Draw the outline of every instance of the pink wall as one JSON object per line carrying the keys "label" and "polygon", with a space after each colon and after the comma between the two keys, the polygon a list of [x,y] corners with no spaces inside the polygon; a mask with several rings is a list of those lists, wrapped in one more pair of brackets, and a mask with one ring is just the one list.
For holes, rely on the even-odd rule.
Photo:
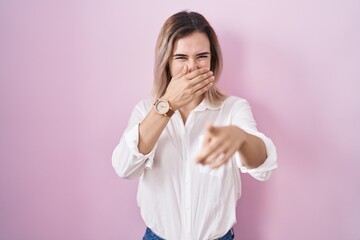
{"label": "pink wall", "polygon": [[217,30],[224,53],[225,67],[221,86],[229,93],[247,98],[251,104],[260,129],[273,138],[278,148],[279,168],[268,182],[260,183],[244,175],[243,196],[238,206],[238,223],[234,230],[241,240],[300,240],[305,239],[360,240],[360,185],[359,162],[360,82],[360,1],[277,1],[240,1],[216,3],[205,1],[143,1],[139,3],[112,1],[20,1],[1,0],[0,5],[0,239],[60,240],[65,239],[140,239],[145,227],[140,217],[135,198],[137,182],[123,180],[117,177],[111,166],[111,153],[127,123],[131,109],[138,100],[148,96],[152,83],[153,50],[157,34],[163,22],[170,14],[183,9],[190,9],[202,12]]}

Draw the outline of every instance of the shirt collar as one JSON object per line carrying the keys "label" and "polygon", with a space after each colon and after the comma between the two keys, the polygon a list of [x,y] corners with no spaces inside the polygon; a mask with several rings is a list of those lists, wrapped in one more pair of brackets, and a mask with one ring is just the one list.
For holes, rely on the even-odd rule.
{"label": "shirt collar", "polygon": [[199,112],[204,111],[208,109],[211,110],[217,110],[222,108],[224,102],[222,101],[219,105],[215,106],[211,104],[208,100],[204,98],[202,101],[193,111],[197,111]]}

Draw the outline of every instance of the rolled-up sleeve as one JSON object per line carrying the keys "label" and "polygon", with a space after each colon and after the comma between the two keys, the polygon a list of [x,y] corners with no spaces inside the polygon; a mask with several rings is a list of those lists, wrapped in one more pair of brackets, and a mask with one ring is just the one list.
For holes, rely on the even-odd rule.
{"label": "rolled-up sleeve", "polygon": [[237,153],[235,156],[236,165],[240,168],[241,172],[248,173],[253,177],[258,180],[263,181],[267,180],[271,176],[272,170],[277,168],[277,153],[276,148],[272,140],[257,130],[255,121],[252,114],[251,109],[247,101],[242,99],[242,100],[237,101],[234,105],[232,113],[232,124],[236,125],[248,133],[258,137],[264,142],[266,150],[267,157],[263,164],[255,168],[248,168],[242,164],[241,155]]}
{"label": "rolled-up sleeve", "polygon": [[154,156],[157,145],[157,143],[154,147],[148,154],[144,154],[140,153],[138,149],[139,135],[139,126],[140,122],[144,119],[149,110],[145,101],[143,101],[136,105],[131,115],[128,126],[124,132],[121,138],[119,144],[115,148],[112,155],[112,165],[117,174],[121,177],[126,178],[133,178],[140,177],[143,172],[145,168],[152,168]]}

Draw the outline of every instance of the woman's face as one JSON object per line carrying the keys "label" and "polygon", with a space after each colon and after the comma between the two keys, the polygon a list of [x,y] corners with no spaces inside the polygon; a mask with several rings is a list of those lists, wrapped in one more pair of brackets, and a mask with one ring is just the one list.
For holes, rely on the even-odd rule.
{"label": "woman's face", "polygon": [[208,38],[206,34],[198,32],[194,32],[194,33],[179,39],[175,42],[173,52],[170,58],[169,63],[169,68],[171,76],[174,76],[181,72],[186,64],[188,68],[188,72],[191,72],[195,70],[200,68],[207,67],[210,69],[211,58],[210,47],[210,43]]}

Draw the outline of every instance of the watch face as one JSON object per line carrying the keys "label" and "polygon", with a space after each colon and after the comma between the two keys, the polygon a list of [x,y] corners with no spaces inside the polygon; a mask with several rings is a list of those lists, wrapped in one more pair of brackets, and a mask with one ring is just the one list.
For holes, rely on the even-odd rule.
{"label": "watch face", "polygon": [[160,114],[164,114],[168,112],[169,110],[169,106],[168,102],[163,100],[159,100],[155,105],[155,110]]}

